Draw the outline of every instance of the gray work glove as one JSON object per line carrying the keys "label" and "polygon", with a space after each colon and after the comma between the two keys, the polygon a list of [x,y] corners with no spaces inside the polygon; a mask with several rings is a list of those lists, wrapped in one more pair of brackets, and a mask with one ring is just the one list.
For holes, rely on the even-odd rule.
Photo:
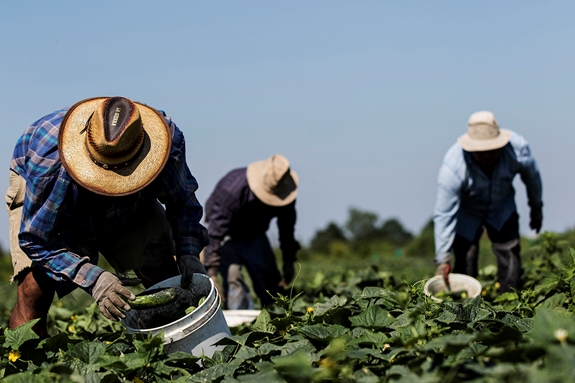
{"label": "gray work glove", "polygon": [[125,318],[125,316],[120,309],[127,311],[131,309],[130,305],[120,296],[123,296],[131,300],[135,300],[135,294],[125,287],[124,287],[119,279],[110,272],[104,271],[98,278],[95,283],[91,293],[92,297],[96,300],[100,309],[104,316],[111,320],[117,321],[120,318]]}
{"label": "gray work glove", "polygon": [[179,269],[181,276],[181,287],[185,289],[189,288],[191,284],[193,274],[196,273],[207,274],[206,270],[198,257],[193,255],[183,255],[178,257],[177,258],[177,265]]}

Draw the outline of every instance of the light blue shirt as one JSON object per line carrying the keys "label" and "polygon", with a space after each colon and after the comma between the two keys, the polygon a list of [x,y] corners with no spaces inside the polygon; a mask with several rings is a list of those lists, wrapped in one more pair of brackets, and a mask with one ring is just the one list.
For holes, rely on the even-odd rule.
{"label": "light blue shirt", "polygon": [[512,131],[509,143],[502,148],[498,162],[490,179],[472,159],[471,153],[464,151],[459,143],[455,143],[446,153],[438,175],[438,192],[433,216],[434,226],[436,256],[435,260],[437,264],[451,260],[450,250],[456,234],[472,241],[481,225],[485,222],[499,230],[516,210],[515,193],[512,183],[518,173],[526,187],[529,207],[536,208],[542,207],[542,184],[539,171],[526,139]]}

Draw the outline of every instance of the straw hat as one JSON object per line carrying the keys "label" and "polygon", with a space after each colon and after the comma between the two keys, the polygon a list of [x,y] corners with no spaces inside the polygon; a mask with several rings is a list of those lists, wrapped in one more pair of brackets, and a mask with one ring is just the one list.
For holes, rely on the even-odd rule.
{"label": "straw hat", "polygon": [[511,134],[510,130],[500,129],[497,121],[493,113],[488,111],[480,111],[471,115],[468,121],[468,132],[458,138],[459,143],[465,151],[472,152],[495,150],[503,147],[509,142]]}
{"label": "straw hat", "polygon": [[284,206],[294,201],[297,195],[297,189],[299,181],[297,174],[290,169],[289,161],[282,154],[276,154],[265,160],[254,162],[248,165],[246,174],[249,187],[259,200],[268,205],[273,206]]}
{"label": "straw hat", "polygon": [[122,196],[137,192],[152,182],[162,170],[169,156],[171,145],[171,135],[170,130],[162,114],[150,107],[122,97],[100,97],[83,100],[73,105],[65,115],[60,127],[58,142],[58,148],[61,161],[66,170],[79,185],[98,194],[110,196]]}

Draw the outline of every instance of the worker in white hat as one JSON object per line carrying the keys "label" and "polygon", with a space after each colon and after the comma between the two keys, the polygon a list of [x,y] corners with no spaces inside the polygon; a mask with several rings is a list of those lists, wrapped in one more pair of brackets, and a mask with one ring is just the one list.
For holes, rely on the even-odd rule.
{"label": "worker in white hat", "polygon": [[454,260],[453,272],[465,274],[475,277],[478,272],[478,257],[480,236],[486,231],[492,245],[492,249],[497,259],[500,293],[520,287],[521,268],[518,215],[515,202],[513,180],[518,173],[526,187],[530,214],[530,227],[538,234],[542,225],[542,184],[539,171],[527,142],[521,135],[509,130],[501,129],[493,113],[486,111],[479,111],[469,117],[467,130],[448,151],[445,156],[438,175],[438,190],[433,219],[434,223],[437,274],[443,275],[447,283],[452,260]]}

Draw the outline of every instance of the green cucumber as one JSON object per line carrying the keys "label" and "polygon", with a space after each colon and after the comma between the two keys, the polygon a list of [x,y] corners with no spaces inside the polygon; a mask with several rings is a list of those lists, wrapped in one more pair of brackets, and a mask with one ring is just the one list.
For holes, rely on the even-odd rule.
{"label": "green cucumber", "polygon": [[197,306],[192,305],[185,309],[185,315],[187,315],[191,313],[197,309],[197,307],[198,307],[205,301],[206,297],[207,296],[202,296],[199,300],[199,301]]}
{"label": "green cucumber", "polygon": [[145,291],[135,297],[137,298],[133,301],[128,301],[129,305],[134,309],[146,309],[165,305],[175,300],[177,296],[177,292],[176,288],[163,288],[161,289],[156,289]]}

